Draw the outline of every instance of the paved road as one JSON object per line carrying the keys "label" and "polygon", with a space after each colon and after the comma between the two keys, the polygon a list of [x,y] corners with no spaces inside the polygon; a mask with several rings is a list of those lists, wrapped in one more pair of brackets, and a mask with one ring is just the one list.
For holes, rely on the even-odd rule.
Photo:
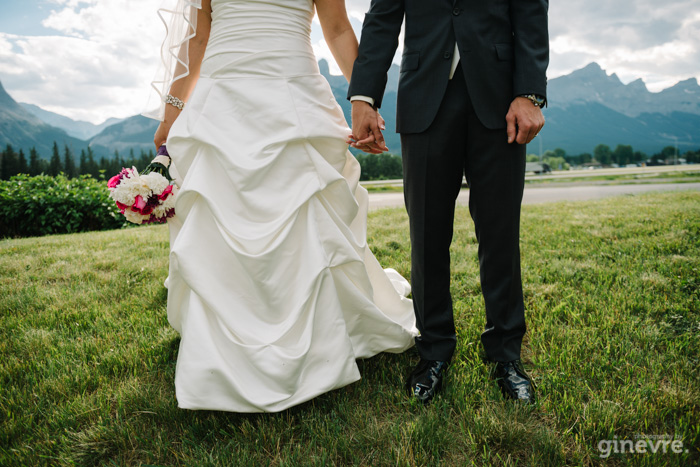
{"label": "paved road", "polygon": [[[525,187],[523,204],[531,204],[560,201],[578,201],[599,199],[613,196],[638,194],[647,192],[662,191],[695,190],[700,192],[700,183],[654,183],[654,184],[575,186],[562,186],[558,187],[542,186]],[[370,209],[376,209],[390,207],[404,207],[403,194],[399,192],[389,193],[370,193],[369,199]],[[468,204],[469,190],[462,190],[458,198],[458,203],[464,205]]]}
{"label": "paved road", "polygon": [[[609,175],[636,175],[641,178],[652,177],[663,173],[682,172],[700,172],[700,164],[685,164],[683,165],[660,166],[646,167],[620,168],[615,168],[588,170],[555,171],[544,175],[539,175],[532,173],[527,173],[524,178],[529,181],[567,179],[598,177]],[[380,185],[401,186],[403,182],[401,179],[391,180],[365,181],[361,182],[364,186]]]}

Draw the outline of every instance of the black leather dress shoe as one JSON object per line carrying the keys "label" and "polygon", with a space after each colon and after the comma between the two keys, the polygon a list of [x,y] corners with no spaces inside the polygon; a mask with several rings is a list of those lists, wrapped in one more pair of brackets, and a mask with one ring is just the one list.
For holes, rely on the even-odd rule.
{"label": "black leather dress shoe", "polygon": [[429,402],[441,388],[443,378],[448,366],[448,362],[443,361],[423,360],[422,358],[418,365],[409,376],[407,382],[407,387],[413,397],[425,404]]}
{"label": "black leather dress shoe", "polygon": [[520,359],[508,362],[496,362],[492,373],[504,395],[509,398],[520,401],[526,404],[535,404],[535,399],[534,386],[530,378],[524,370]]}

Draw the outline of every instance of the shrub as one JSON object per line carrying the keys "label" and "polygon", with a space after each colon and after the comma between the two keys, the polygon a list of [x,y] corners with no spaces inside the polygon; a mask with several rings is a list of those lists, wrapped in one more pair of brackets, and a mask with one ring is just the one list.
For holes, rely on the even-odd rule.
{"label": "shrub", "polygon": [[23,237],[113,229],[121,227],[126,223],[109,196],[106,183],[87,176],[74,179],[69,179],[62,175],[54,177],[43,175],[31,177],[27,175],[17,175],[6,181],[0,181],[0,237]]}
{"label": "shrub", "polygon": [[371,154],[359,153],[355,155],[361,167],[361,174],[360,181],[376,180],[400,179],[403,177],[401,156],[387,153],[379,154]]}

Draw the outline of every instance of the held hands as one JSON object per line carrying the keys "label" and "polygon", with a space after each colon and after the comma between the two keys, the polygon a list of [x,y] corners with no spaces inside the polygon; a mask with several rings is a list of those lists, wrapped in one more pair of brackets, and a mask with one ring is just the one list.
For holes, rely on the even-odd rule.
{"label": "held hands", "polygon": [[542,129],[545,123],[544,117],[540,108],[534,105],[529,99],[522,97],[516,97],[511,104],[508,112],[506,116],[508,144],[515,142],[519,144],[526,144],[532,141]]}
{"label": "held hands", "polygon": [[369,103],[359,100],[352,101],[352,110],[351,114],[352,122],[352,133],[346,142],[352,147],[359,149],[366,153],[377,154],[388,151],[381,130],[385,130],[385,121],[378,112]]}

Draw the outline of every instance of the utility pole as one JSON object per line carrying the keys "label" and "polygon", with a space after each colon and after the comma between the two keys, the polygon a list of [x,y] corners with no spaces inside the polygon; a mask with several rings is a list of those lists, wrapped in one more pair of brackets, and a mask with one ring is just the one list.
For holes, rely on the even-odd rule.
{"label": "utility pole", "polygon": [[674,166],[677,165],[678,165],[678,138],[677,136],[673,136],[675,141],[675,151]]}

